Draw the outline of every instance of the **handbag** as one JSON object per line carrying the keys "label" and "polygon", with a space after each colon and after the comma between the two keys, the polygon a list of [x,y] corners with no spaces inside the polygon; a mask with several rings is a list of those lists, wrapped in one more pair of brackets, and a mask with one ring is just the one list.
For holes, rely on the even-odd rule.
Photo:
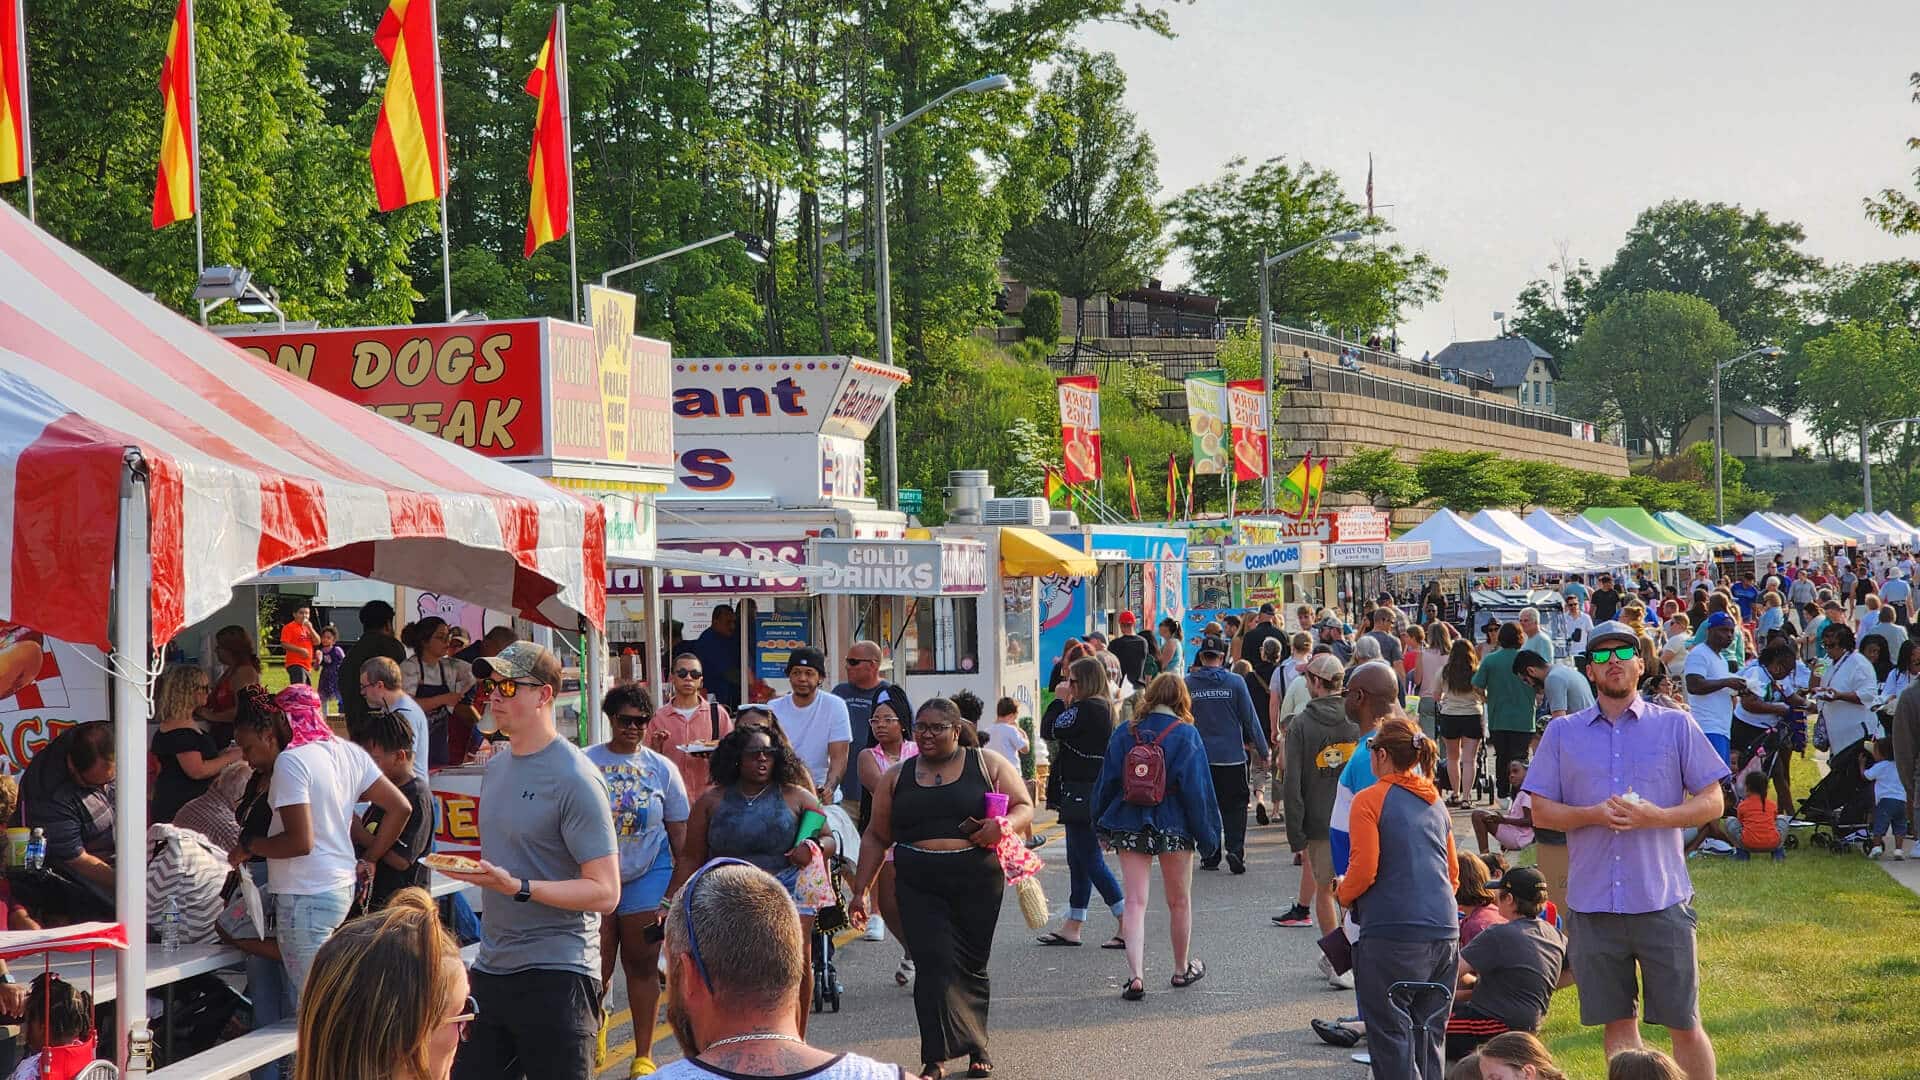
{"label": "handbag", "polygon": [[1063,824],[1091,824],[1091,797],[1095,785],[1093,781],[1074,781],[1062,780],[1059,785],[1058,810],[1058,820]]}
{"label": "handbag", "polygon": [[813,907],[816,931],[829,934],[836,933],[850,925],[847,909],[851,900],[850,891],[842,875],[836,873],[817,844],[810,843],[813,848],[814,860],[801,869],[795,886],[796,898],[800,903]]}

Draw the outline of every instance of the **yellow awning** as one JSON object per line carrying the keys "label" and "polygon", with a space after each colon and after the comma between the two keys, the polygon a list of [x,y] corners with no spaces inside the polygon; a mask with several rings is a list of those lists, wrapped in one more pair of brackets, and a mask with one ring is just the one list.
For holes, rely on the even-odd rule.
{"label": "yellow awning", "polygon": [[1097,562],[1091,557],[1032,529],[1003,526],[1000,541],[1002,573],[1009,577],[1060,575],[1090,578],[1098,573]]}

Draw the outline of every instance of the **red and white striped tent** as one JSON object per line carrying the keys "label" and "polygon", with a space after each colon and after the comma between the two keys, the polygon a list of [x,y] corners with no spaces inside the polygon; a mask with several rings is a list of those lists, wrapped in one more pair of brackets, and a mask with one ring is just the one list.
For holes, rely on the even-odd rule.
{"label": "red and white striped tent", "polygon": [[123,483],[132,452],[147,480],[152,640],[156,645],[228,604],[233,586],[277,564],[320,566],[443,593],[568,629],[604,620],[604,530],[601,508],[513,468],[374,414],[245,354],[135,290],[0,204],[0,561],[0,616],[63,639],[109,648],[109,603]]}
{"label": "red and white striped tent", "polygon": [[[126,285],[0,203],[0,618],[110,651],[117,760],[145,761],[149,649],[225,606],[235,585],[280,564],[328,568],[451,595],[567,629],[604,625],[605,510],[534,477],[371,413],[254,359]],[[133,942],[146,940],[145,768],[122,767],[116,792],[117,844],[115,904]],[[117,1047],[145,1044],[145,994],[117,997]],[[146,950],[136,946],[116,954],[119,986],[146,986]]]}

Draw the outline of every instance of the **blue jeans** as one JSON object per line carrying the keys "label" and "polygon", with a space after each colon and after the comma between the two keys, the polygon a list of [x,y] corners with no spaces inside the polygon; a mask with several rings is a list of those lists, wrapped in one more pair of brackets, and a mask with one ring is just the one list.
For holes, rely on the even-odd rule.
{"label": "blue jeans", "polygon": [[1105,862],[1091,824],[1067,823],[1064,827],[1070,886],[1068,918],[1084,922],[1088,915],[1088,907],[1093,890],[1097,887],[1116,919],[1122,914],[1124,896],[1122,888]]}
{"label": "blue jeans", "polygon": [[308,971],[319,948],[344,921],[352,899],[352,888],[348,887],[335,894],[300,895],[277,895],[275,899],[277,918],[277,937],[293,1000],[297,1006]]}
{"label": "blue jeans", "polygon": [[[257,1030],[296,1016],[292,991],[285,966],[280,962],[248,954],[245,963],[247,994],[252,1005],[253,1029]],[[284,1059],[252,1070],[252,1080],[282,1080],[284,1062],[291,1059]],[[247,865],[257,885],[264,893],[267,887],[267,871],[265,862],[255,862]]]}
{"label": "blue jeans", "polygon": [[1878,800],[1875,805],[1871,829],[1872,842],[1876,843],[1891,829],[1895,842],[1908,834],[1907,805],[1904,801],[1889,798]]}

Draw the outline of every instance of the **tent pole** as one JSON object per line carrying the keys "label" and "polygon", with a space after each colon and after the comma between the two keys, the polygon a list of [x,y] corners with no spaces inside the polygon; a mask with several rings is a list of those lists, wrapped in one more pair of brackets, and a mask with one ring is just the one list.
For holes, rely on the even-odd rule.
{"label": "tent pole", "polygon": [[117,761],[121,763],[116,791],[116,827],[115,906],[126,928],[129,948],[116,953],[117,986],[131,989],[115,997],[116,1049],[124,1073],[144,1073],[152,1068],[151,1034],[147,1029],[145,981],[147,972],[147,901],[146,858],[147,778],[146,772],[148,703],[145,671],[149,668],[150,567],[148,536],[148,495],[144,477],[138,474],[138,451],[129,450],[122,485],[115,573],[111,701]]}
{"label": "tent pole", "polygon": [[677,643],[670,640],[662,642],[663,636],[671,638],[671,626],[661,606],[659,567],[647,566],[642,569],[644,586],[645,626],[643,645],[646,650],[643,668],[656,708],[668,700],[668,672],[675,658],[666,655]]}
{"label": "tent pole", "polygon": [[605,674],[607,648],[604,630],[583,619],[584,637],[585,642],[582,662],[583,698],[583,729],[591,731],[591,745],[597,745],[610,739],[610,725],[599,706],[606,686]]}

